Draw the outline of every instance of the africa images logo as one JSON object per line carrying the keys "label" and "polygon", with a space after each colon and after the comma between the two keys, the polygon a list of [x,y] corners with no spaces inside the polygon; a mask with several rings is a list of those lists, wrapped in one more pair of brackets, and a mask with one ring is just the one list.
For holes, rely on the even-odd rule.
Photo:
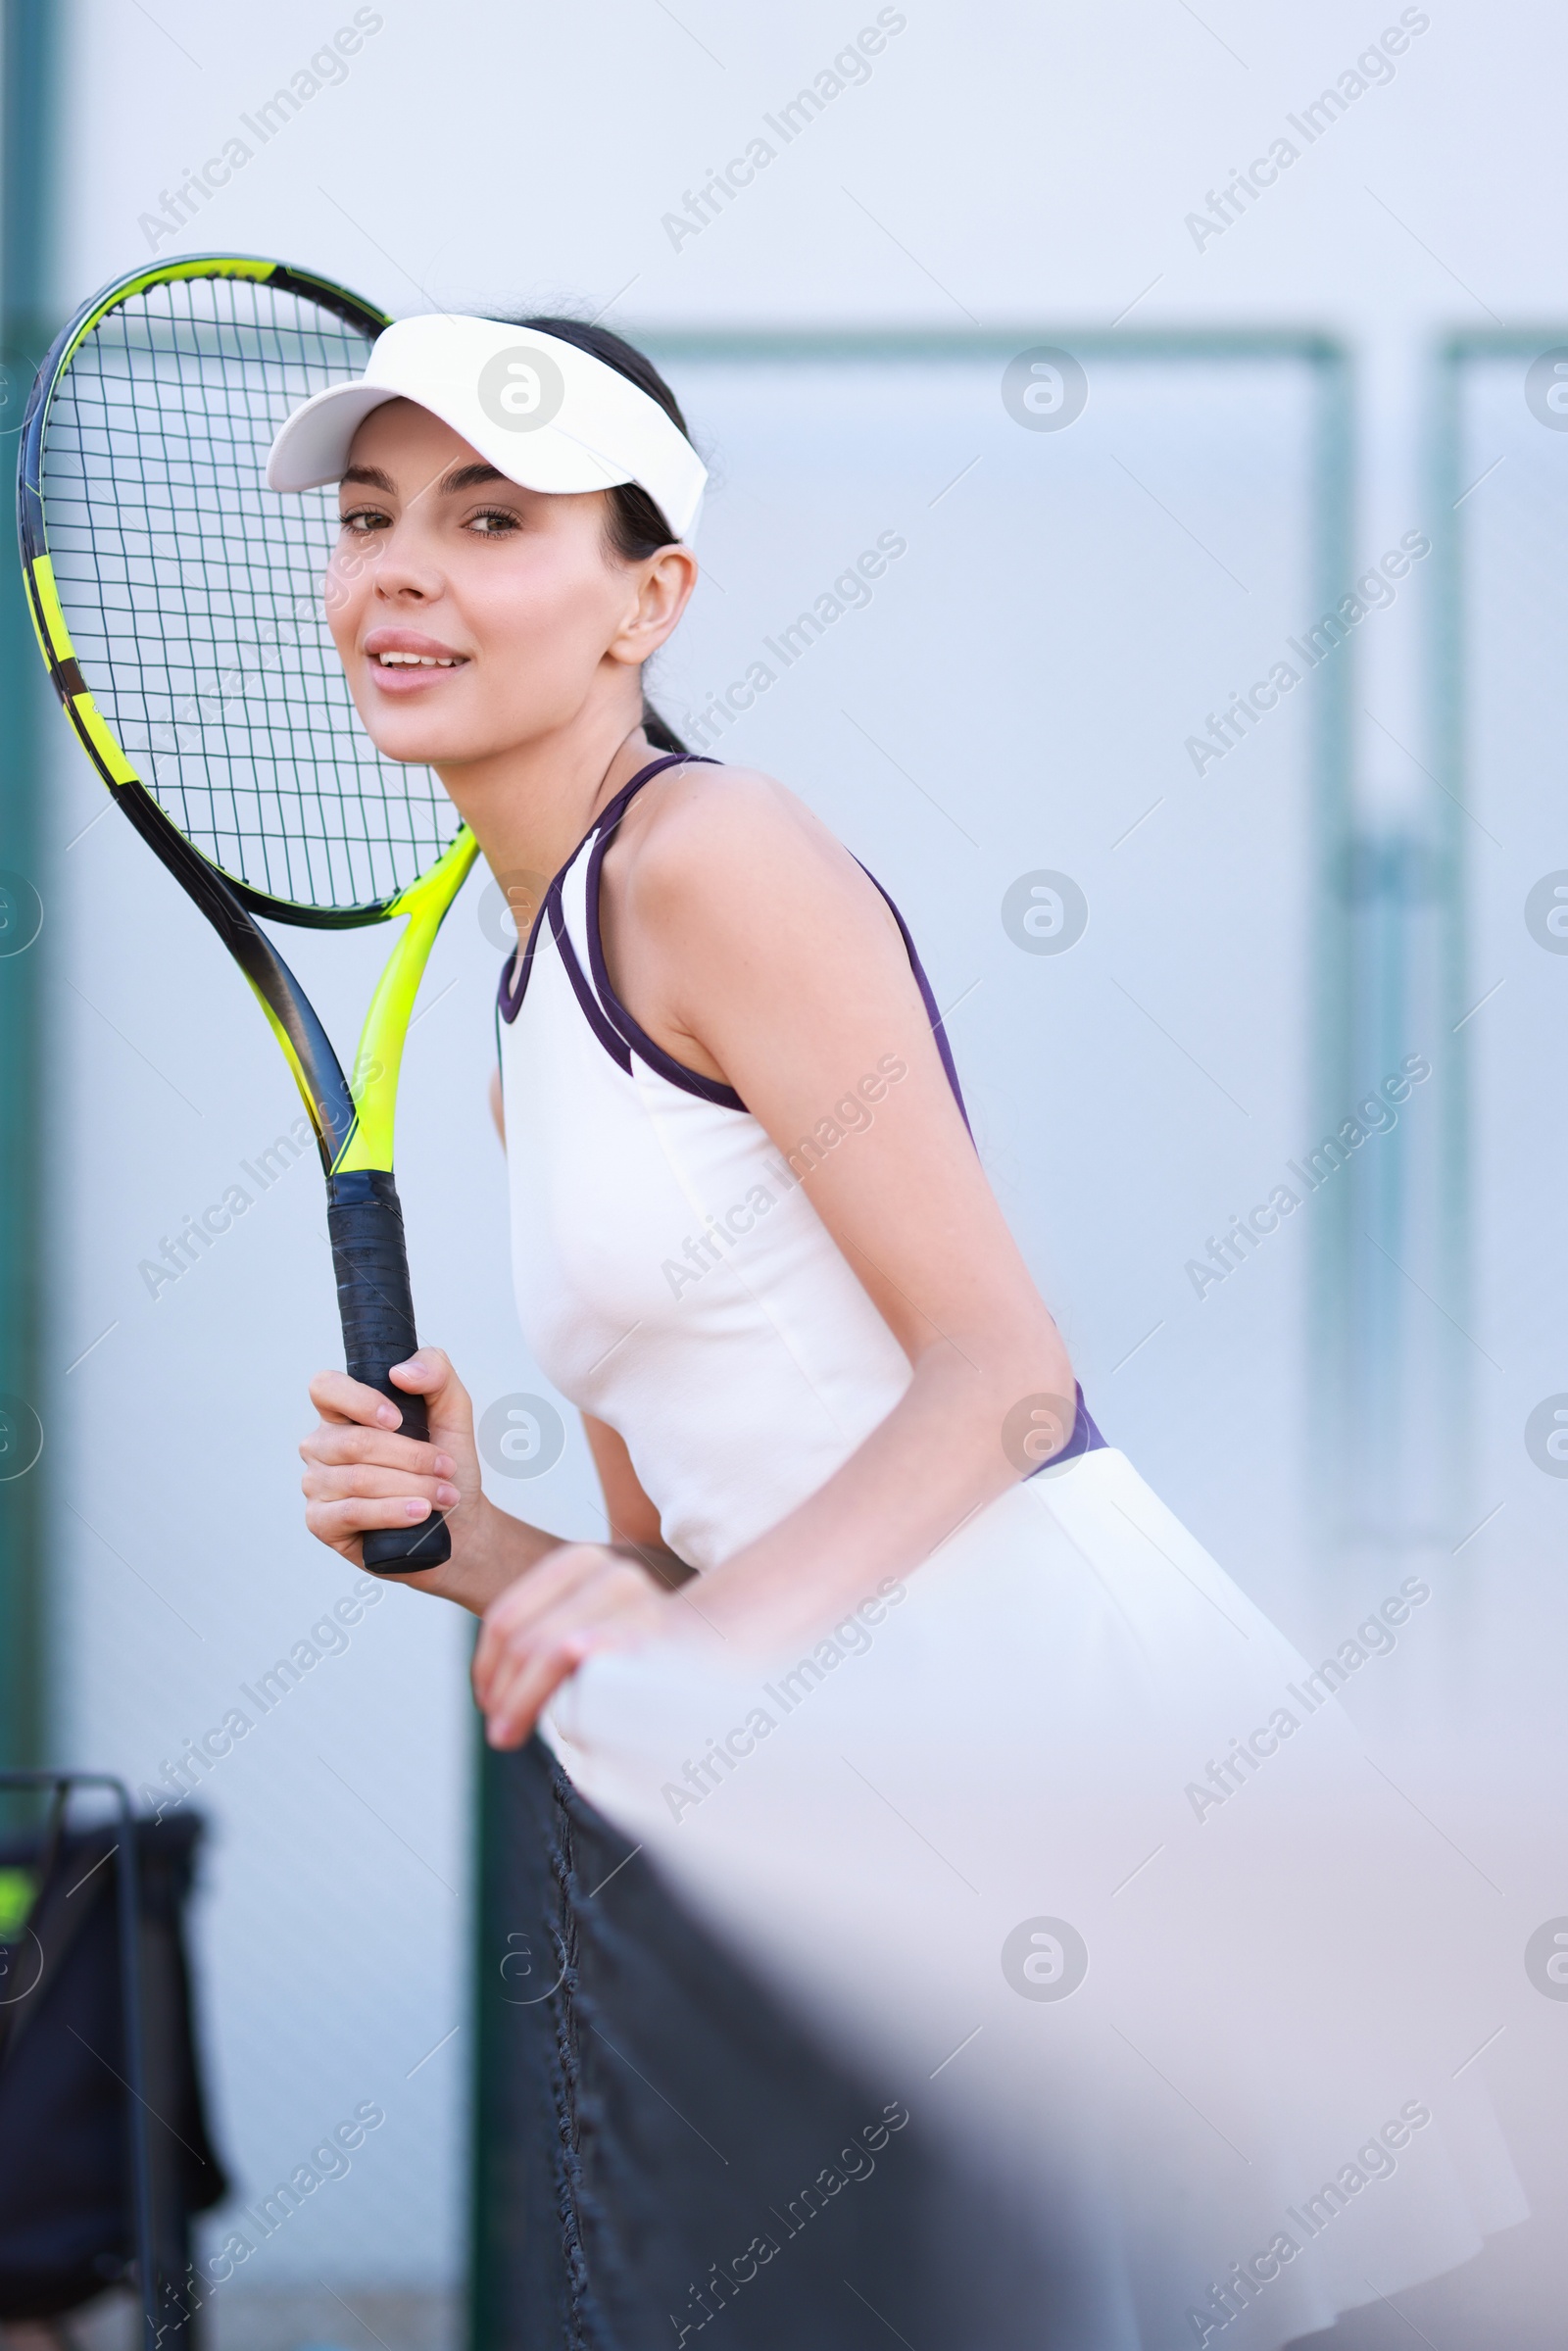
{"label": "africa images logo", "polygon": [[490,420],[507,431],[533,431],[548,425],[560,412],[565,396],[564,378],[556,358],[536,344],[519,344],[493,355],[480,371],[476,388],[479,405]]}
{"label": "africa images logo", "polygon": [[543,1475],[553,1468],[564,1449],[565,1432],[562,1416],[547,1399],[531,1394],[510,1394],[496,1400],[482,1413],[476,1428],[476,1445],[485,1463],[500,1475],[512,1479],[529,1479]]}
{"label": "africa images logo", "polygon": [[1089,1953],[1083,1936],[1070,1923],[1055,1917],[1044,1916],[1025,1920],[1012,1930],[1003,1945],[1001,1957],[1003,1972],[1011,1988],[1021,1996],[1034,2001],[1056,2001],[1070,1996],[1085,1980],[1089,1966]]}
{"label": "africa images logo", "polygon": [[1089,391],[1087,375],[1080,362],[1068,351],[1054,346],[1038,346],[1020,352],[1006,366],[1002,380],[1002,401],[1015,422],[1032,431],[1057,431],[1074,423],[1087,406]]}

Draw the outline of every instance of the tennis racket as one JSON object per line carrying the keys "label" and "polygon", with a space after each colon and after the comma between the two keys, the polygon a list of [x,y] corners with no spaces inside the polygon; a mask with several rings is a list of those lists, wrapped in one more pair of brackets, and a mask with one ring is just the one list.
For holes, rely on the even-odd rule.
{"label": "tennis racket", "polygon": [[[305,1102],[322,1155],[347,1371],[398,1403],[407,1435],[427,1437],[424,1399],[394,1389],[388,1371],[417,1346],[402,1217],[393,1172],[394,1110],[402,1050],[429,948],[478,851],[429,769],[383,760],[361,728],[323,615],[321,578],[339,528],[331,490],[282,497],[265,487],[266,453],[286,414],[325,384],[359,374],[386,317],[333,282],[260,258],[201,257],[132,272],[104,288],[64,328],[40,369],[24,421],[18,516],[27,595],[43,657],[70,722],[118,805],[218,931],[261,1003]],[[372,998],[350,1079],[313,1007],[258,919],[333,929],[407,919]],[[446,1522],[435,1512],[415,1527],[368,1532],[363,1554],[370,1570],[429,1568],[451,1555]]]}

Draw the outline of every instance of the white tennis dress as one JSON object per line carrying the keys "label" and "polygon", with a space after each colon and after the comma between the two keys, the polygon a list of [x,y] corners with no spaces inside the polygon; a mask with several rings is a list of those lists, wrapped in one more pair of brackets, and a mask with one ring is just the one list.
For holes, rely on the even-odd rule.
{"label": "white tennis dress", "polygon": [[[592,1660],[557,1698],[544,1729],[575,1783],[829,2045],[949,2140],[1047,2251],[1057,2297],[1050,2337],[1093,2351],[1159,2351],[1217,2342],[1265,2351],[1463,2261],[1527,2210],[1470,2056],[1495,2023],[1492,1992],[1465,1972],[1475,1878],[1367,1760],[1320,1667],[1314,1672],[1085,1420],[1066,1455],[989,1505],[907,1577],[876,1581],[835,1624],[777,1657],[678,1638]],[[623,791],[555,883],[521,958],[503,978],[500,1024],[517,1306],[535,1359],[565,1396],[620,1433],[672,1548],[701,1572],[722,1561],[811,1494],[894,1407],[909,1366],[771,1140],[729,1090],[673,1064],[613,996],[598,938],[599,864],[622,808],[663,759]]]}

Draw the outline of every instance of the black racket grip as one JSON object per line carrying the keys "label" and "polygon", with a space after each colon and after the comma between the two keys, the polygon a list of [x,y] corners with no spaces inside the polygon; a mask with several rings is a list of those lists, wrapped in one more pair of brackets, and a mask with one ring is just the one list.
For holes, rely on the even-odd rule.
{"label": "black racket grip", "polygon": [[[407,1359],[417,1346],[402,1213],[392,1173],[361,1169],[333,1176],[328,1182],[328,1218],[348,1375],[377,1390],[397,1404],[403,1416],[400,1433],[422,1442],[429,1436],[424,1398],[397,1389],[390,1380],[390,1367]],[[363,1537],[364,1565],[372,1573],[411,1571],[437,1566],[451,1556],[451,1540],[444,1516],[432,1511],[430,1517],[403,1528],[369,1530]]]}

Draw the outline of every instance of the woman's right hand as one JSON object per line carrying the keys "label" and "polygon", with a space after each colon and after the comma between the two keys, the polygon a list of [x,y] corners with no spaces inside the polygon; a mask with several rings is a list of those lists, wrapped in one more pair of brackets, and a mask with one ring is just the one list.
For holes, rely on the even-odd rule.
{"label": "woman's right hand", "polygon": [[310,1396],[321,1417],[299,1448],[305,1463],[306,1523],[313,1535],[356,1565],[363,1565],[362,1537],[368,1530],[411,1526],[438,1511],[448,1516],[453,1544],[453,1568],[412,1570],[396,1579],[462,1596],[454,1588],[463,1551],[472,1548],[484,1508],[470,1398],[442,1350],[424,1347],[390,1374],[397,1387],[425,1397],[430,1437],[426,1444],[399,1434],[399,1408],[376,1391],[334,1369],[320,1372],[311,1381]]}

